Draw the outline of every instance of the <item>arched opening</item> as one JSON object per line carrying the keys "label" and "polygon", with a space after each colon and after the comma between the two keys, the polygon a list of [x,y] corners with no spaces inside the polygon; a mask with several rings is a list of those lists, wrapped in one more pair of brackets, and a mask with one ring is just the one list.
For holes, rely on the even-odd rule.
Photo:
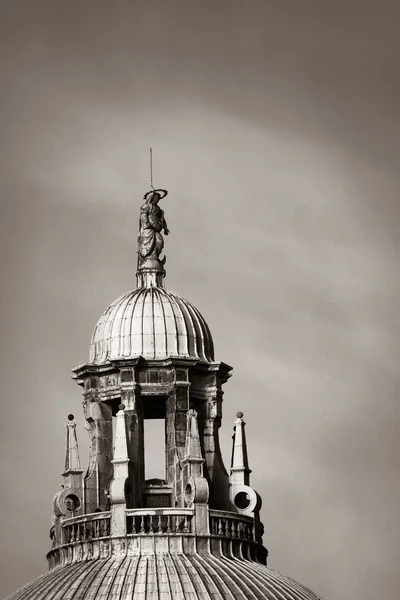
{"label": "arched opening", "polygon": [[165,472],[166,468],[165,461],[165,418],[155,418],[151,419],[144,419],[144,451],[145,473],[145,481],[154,479],[165,480],[166,477]]}
{"label": "arched opening", "polygon": [[143,491],[144,500],[146,507],[153,508],[170,506],[171,498],[172,486],[168,485],[166,471],[166,396],[152,396],[142,397],[143,423],[145,485]]}

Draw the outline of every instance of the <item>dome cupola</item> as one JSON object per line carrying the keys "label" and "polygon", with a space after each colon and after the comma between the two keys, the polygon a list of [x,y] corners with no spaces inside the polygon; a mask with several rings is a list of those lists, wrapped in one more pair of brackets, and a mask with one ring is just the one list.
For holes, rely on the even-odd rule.
{"label": "dome cupola", "polygon": [[190,303],[178,295],[159,286],[150,286],[136,289],[125,294],[111,304],[99,319],[92,336],[89,362],[95,364],[103,364],[108,361],[130,359],[140,356],[148,360],[172,357],[193,358],[209,362],[214,361],[213,341],[207,324],[197,309]]}
{"label": "dome cupola", "polygon": [[153,190],[144,196],[145,202],[141,208],[137,248],[138,254],[137,289],[128,292],[113,302],[102,314],[95,328],[91,342],[89,363],[98,365],[117,360],[127,360],[141,356],[145,359],[190,358],[205,362],[214,362],[214,353],[212,337],[206,322],[198,310],[189,302],[180,296],[164,288],[165,258],[160,258],[164,243],[161,233],[169,234],[162,209],[158,205],[159,200],[167,195],[166,190]]}
{"label": "dome cupola", "polygon": [[[173,600],[197,599],[232,600],[321,600],[318,596],[303,586],[267,567],[268,552],[264,545],[264,527],[260,519],[261,497],[251,485],[243,412],[238,412],[234,425],[231,459],[229,469],[225,467],[219,441],[219,430],[222,422],[223,386],[230,377],[231,366],[214,360],[213,342],[206,321],[192,304],[164,288],[163,234],[169,233],[159,202],[168,192],[154,189],[145,195],[141,209],[138,242],[137,288],[114,301],[99,319],[92,337],[89,362],[74,369],[74,377],[82,388],[85,428],[89,435],[89,458],[86,470],[81,469],[74,416],[68,415],[65,461],[62,487],[54,496],[50,537],[53,545],[47,555],[49,572],[15,593],[9,600],[66,600],[163,598]],[[162,422],[157,434],[160,447],[147,428],[154,419]],[[158,471],[149,479],[147,447]]]}

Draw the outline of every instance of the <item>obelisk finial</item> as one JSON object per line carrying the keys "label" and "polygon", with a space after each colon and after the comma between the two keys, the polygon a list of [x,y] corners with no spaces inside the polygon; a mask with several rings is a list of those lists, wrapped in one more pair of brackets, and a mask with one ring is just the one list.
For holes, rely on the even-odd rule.
{"label": "obelisk finial", "polygon": [[248,461],[246,440],[245,433],[245,423],[243,420],[243,412],[238,412],[235,422],[232,453],[231,468],[231,479],[237,483],[239,482],[246,485],[249,485],[249,476],[251,472]]}
{"label": "obelisk finial", "polygon": [[81,468],[80,463],[78,445],[77,437],[76,432],[76,425],[74,419],[74,415],[68,415],[66,442],[65,457],[65,466],[63,476],[67,477],[71,474],[80,474],[83,472]]}

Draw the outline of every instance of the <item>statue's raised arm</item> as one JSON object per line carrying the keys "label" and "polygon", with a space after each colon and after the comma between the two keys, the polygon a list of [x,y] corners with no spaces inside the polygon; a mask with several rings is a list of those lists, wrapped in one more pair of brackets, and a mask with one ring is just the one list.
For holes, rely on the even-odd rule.
{"label": "statue's raised arm", "polygon": [[138,268],[141,269],[147,268],[152,269],[162,269],[165,259],[160,260],[160,255],[165,244],[161,232],[162,230],[167,236],[169,232],[164,216],[164,212],[158,205],[159,201],[168,194],[167,190],[158,189],[147,192],[144,196],[145,203],[141,206],[139,225],[139,232],[137,245],[138,255]]}

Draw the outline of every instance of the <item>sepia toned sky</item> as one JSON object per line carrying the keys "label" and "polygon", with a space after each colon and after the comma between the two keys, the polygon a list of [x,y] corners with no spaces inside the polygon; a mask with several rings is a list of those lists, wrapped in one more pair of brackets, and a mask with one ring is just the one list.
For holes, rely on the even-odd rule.
{"label": "sepia toned sky", "polygon": [[399,6],[397,0],[193,1],[15,0],[0,2],[0,106],[1,380],[0,593],[3,597],[46,570],[51,502],[61,483],[66,415],[75,413],[83,463],[88,456],[79,389],[70,377],[70,369],[87,360],[91,333],[100,314],[118,296],[135,286],[137,213],[149,184],[148,148],[154,147],[154,185],[170,190],[163,204],[171,234],[166,241],[167,287],[196,304],[213,332],[217,359],[234,366],[234,376],[225,386],[222,446],[228,462],[233,422],[238,409],[245,413],[253,485],[262,496],[269,565],[301,582],[328,600],[397,600],[400,583],[399,558],[400,453],[399,362],[400,143]]}

